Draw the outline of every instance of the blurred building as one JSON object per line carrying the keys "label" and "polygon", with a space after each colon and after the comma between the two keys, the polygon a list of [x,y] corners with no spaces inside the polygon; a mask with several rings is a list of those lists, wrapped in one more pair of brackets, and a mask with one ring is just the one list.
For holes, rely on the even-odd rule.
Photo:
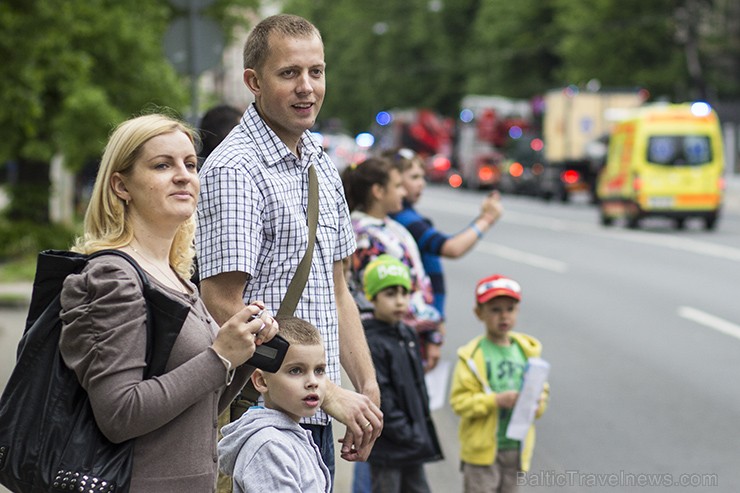
{"label": "blurred building", "polygon": [[243,13],[244,24],[236,28],[231,44],[227,45],[224,50],[221,63],[214,68],[205,72],[200,78],[200,86],[203,96],[202,100],[207,101],[214,99],[220,103],[229,104],[244,110],[254,99],[252,95],[243,83],[243,46],[252,27],[265,17],[281,12],[282,1],[276,0],[263,0],[258,11],[245,9]]}

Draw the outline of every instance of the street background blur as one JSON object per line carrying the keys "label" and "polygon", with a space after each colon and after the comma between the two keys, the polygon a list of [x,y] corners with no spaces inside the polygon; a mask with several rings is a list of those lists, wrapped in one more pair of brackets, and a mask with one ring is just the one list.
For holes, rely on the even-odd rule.
{"label": "street background blur", "polygon": [[[548,411],[537,424],[538,438],[531,477],[543,481],[544,486],[528,485],[522,492],[638,492],[683,491],[734,493],[740,490],[740,473],[736,466],[736,424],[740,419],[740,384],[731,376],[740,372],[740,313],[733,299],[740,266],[740,182],[729,197],[717,232],[706,232],[699,222],[688,224],[685,231],[676,231],[670,221],[654,219],[638,231],[598,226],[597,211],[581,196],[569,204],[548,203],[528,197],[504,196],[505,215],[468,257],[444,263],[448,277],[450,317],[447,341],[443,347],[443,359],[454,363],[456,348],[483,330],[473,314],[473,287],[479,278],[498,271],[521,282],[523,295],[518,329],[538,337],[544,343],[543,357],[551,363],[551,403]],[[426,466],[434,493],[460,493],[461,479],[458,470],[457,418],[446,405],[433,414],[446,460]],[[420,211],[434,217],[439,227],[453,231],[476,212],[482,192],[431,186],[420,204]],[[0,308],[0,387],[5,386],[25,317],[24,304],[6,305]],[[335,492],[350,492],[351,465],[338,459]],[[0,293],[30,294],[30,283],[0,284]],[[659,487],[632,487],[625,478],[637,476],[661,482]],[[588,485],[594,479],[619,482],[611,488]],[[698,484],[685,487],[672,484],[682,480]],[[337,424],[335,434],[341,437],[344,428]]]}
{"label": "street background blur", "polygon": [[[482,195],[495,188],[503,193],[505,216],[468,257],[444,263],[448,279],[450,322],[444,357],[453,363],[456,347],[481,332],[472,312],[471,290],[478,278],[498,271],[519,280],[525,290],[519,328],[541,339],[551,368],[552,406],[540,423],[532,473],[521,491],[740,491],[740,476],[735,465],[736,424],[740,419],[737,354],[740,349],[740,312],[733,300],[740,256],[740,3],[733,0],[621,0],[552,2],[493,0],[331,0],[51,0],[0,3],[0,126],[0,352],[0,380],[3,386],[12,367],[39,250],[68,247],[79,230],[104,142],[115,124],[137,113],[169,111],[197,125],[204,111],[223,102],[243,110],[252,100],[242,81],[242,45],[251,27],[263,17],[282,11],[304,15],[321,30],[325,46],[327,94],[315,132],[339,169],[391,147],[410,147],[425,158],[430,185],[419,207],[442,231],[455,232],[476,213]],[[708,103],[720,120],[724,163],[712,200],[721,201],[716,225],[693,217],[683,220],[646,216],[637,227],[621,220],[609,228],[602,225],[595,183],[604,166],[613,127],[637,108],[672,103]],[[428,467],[433,492],[460,492],[455,416],[446,405],[434,414],[447,459]],[[350,466],[339,463],[336,492],[349,492]]]}

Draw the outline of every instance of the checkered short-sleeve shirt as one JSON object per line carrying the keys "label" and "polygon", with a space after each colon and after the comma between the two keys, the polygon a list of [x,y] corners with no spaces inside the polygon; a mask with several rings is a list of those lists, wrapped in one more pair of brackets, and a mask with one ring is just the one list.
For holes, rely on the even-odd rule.
{"label": "checkered short-sleeve shirt", "polygon": [[[338,320],[333,281],[333,264],[352,254],[355,248],[355,239],[341,182],[336,168],[308,131],[303,135],[299,144],[301,158],[296,157],[259,116],[251,104],[239,124],[209,156],[200,172],[201,188],[197,216],[196,244],[200,278],[204,279],[221,273],[237,271],[248,273],[250,278],[243,296],[245,301],[261,299],[275,314],[307,246],[308,167],[312,164],[316,167],[319,184],[319,215],[315,247],[309,277],[294,315],[312,322],[320,331],[327,353],[327,373],[333,382],[340,384]],[[329,418],[320,411],[310,422],[316,424],[326,424]]]}

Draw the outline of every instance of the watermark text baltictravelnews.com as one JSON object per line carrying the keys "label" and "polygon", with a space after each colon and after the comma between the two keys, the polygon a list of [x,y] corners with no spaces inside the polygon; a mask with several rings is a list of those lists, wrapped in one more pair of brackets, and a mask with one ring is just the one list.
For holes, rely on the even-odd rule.
{"label": "watermark text baltictravelnews.com", "polygon": [[677,475],[666,473],[636,473],[621,471],[614,473],[588,473],[577,470],[568,470],[564,471],[539,471],[527,473],[518,472],[517,481],[517,486],[548,487],[627,487],[631,486],[644,487],[718,487],[718,475],[711,473],[688,473]]}

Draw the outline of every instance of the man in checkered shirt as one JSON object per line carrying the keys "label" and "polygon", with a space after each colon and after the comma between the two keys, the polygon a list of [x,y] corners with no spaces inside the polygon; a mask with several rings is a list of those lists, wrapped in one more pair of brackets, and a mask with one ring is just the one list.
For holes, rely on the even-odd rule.
{"label": "man in checkered shirt", "polygon": [[[262,300],[272,312],[276,312],[307,246],[308,169],[312,164],[317,172],[320,192],[318,226],[311,270],[295,314],[318,326],[325,344],[328,361],[327,373],[331,379],[323,410],[347,426],[340,456],[348,460],[365,460],[382,428],[382,414],[379,409],[380,395],[372,362],[356,306],[345,282],[342,261],[354,252],[355,240],[341,181],[333,164],[308,130],[313,126],[323,101],[325,90],[323,42],[318,31],[311,23],[297,16],[278,15],[262,20],[250,34],[244,48],[244,82],[256,99],[227,138],[211,153],[200,172],[201,187],[196,240],[202,296],[210,312],[220,324],[251,300]],[[334,464],[333,439],[328,415],[322,412],[302,425],[311,430],[332,473]],[[340,360],[357,391],[353,392],[340,387]]]}

